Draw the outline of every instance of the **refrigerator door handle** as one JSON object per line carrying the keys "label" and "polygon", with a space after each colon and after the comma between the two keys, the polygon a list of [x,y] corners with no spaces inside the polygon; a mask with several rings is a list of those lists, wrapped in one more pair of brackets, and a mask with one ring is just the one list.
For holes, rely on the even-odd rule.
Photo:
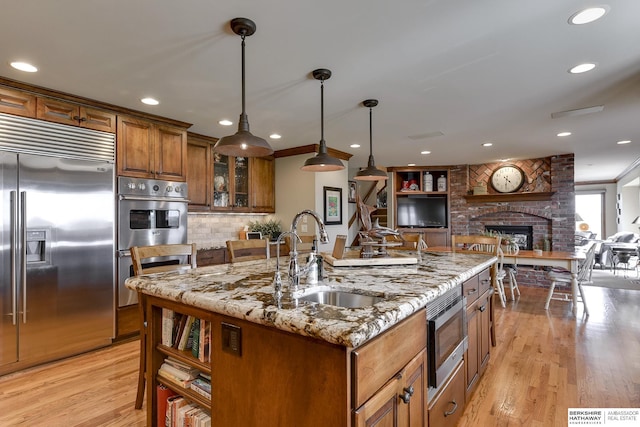
{"label": "refrigerator door handle", "polygon": [[27,205],[26,196],[26,191],[22,191],[20,195],[21,196],[20,205],[20,235],[21,243],[20,245],[22,254],[20,258],[22,294],[23,310],[23,323],[27,323],[27,296],[26,265],[26,255],[25,251],[26,245],[26,203]]}
{"label": "refrigerator door handle", "polygon": [[17,275],[16,266],[18,225],[16,220],[18,216],[17,209],[17,191],[10,191],[10,253],[11,265],[10,269],[11,281],[11,289],[12,297],[11,295],[12,315],[12,324],[16,326],[17,318]]}

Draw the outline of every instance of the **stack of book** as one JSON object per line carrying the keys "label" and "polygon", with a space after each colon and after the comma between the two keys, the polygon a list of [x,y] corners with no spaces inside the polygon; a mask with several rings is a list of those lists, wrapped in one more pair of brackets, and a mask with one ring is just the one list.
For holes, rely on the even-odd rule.
{"label": "stack of book", "polygon": [[205,364],[210,361],[210,346],[211,324],[210,322],[187,315],[174,312],[168,309],[163,309],[162,318],[162,344],[168,347],[172,347],[182,351],[187,350],[191,350],[193,356]]}
{"label": "stack of book", "polygon": [[196,427],[211,427],[211,417],[204,409],[194,404],[190,403],[181,396],[172,396],[167,399],[165,426],[170,427],[181,427],[185,426]]}
{"label": "stack of book", "polygon": [[211,400],[211,377],[203,373],[202,373],[190,383],[190,388],[206,398]]}
{"label": "stack of book", "polygon": [[187,364],[175,359],[171,357],[167,357],[158,371],[158,375],[168,380],[185,388],[189,388],[192,381],[197,378],[200,373],[200,371]]}

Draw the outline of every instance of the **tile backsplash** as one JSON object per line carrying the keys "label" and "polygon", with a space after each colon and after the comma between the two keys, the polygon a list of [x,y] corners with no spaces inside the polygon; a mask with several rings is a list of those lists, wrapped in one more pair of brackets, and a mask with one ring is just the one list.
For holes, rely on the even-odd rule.
{"label": "tile backsplash", "polygon": [[189,213],[188,218],[188,243],[196,243],[198,249],[204,249],[220,247],[226,247],[226,240],[235,240],[239,238],[239,233],[249,222],[258,221],[264,221],[265,215],[238,214],[224,213],[220,214],[216,213]]}

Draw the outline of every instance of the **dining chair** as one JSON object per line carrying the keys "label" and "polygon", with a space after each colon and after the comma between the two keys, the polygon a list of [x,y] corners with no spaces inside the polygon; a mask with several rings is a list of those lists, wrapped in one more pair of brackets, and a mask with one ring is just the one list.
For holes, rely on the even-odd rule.
{"label": "dining chair", "polygon": [[[308,253],[312,251],[312,246],[313,240],[317,240],[317,236],[315,235],[299,235],[299,239],[297,244],[296,249],[298,253]],[[285,244],[281,251],[281,254],[285,253],[287,256],[291,249],[291,236],[288,235],[284,237]]]}
{"label": "dining chair", "polygon": [[[583,303],[585,313],[588,317],[589,313],[583,290],[583,283],[589,282],[594,264],[595,252],[596,245],[592,244],[587,251],[584,259],[582,263],[580,263],[576,279],[578,284],[578,289],[580,296],[578,301]],[[564,301],[572,301],[569,295],[564,292],[561,297],[553,297],[555,289],[557,283],[562,283],[571,286],[572,280],[571,272],[565,269],[552,269],[547,273],[547,277],[551,282],[544,308],[548,310],[550,302],[553,299]]]}
{"label": "dining chair", "polygon": [[231,263],[246,261],[265,259],[269,258],[268,245],[268,241],[265,239],[252,239],[248,240],[227,240],[226,244]]}
{"label": "dining chair", "polygon": [[400,246],[395,246],[390,249],[396,250],[404,250],[417,251],[415,250],[423,251],[427,249],[427,245],[423,237],[423,233],[404,233],[396,237],[395,241],[399,241],[403,244]]}
{"label": "dining chair", "polygon": [[[196,243],[190,244],[170,244],[150,246],[135,246],[130,248],[134,276],[156,273],[196,268],[197,250]],[[140,325],[140,353],[139,370],[137,391],[135,405],[136,410],[142,408],[145,387],[145,379],[146,371],[145,367],[146,359],[146,348],[148,332],[147,318],[145,307],[146,300],[143,293],[138,292],[138,305]]]}
{"label": "dining chair", "polygon": [[451,248],[453,253],[462,253],[466,252],[481,253],[498,257],[498,262],[491,267],[492,287],[492,294],[489,299],[490,303],[490,333],[492,345],[496,345],[494,302],[493,294],[497,293],[500,298],[502,306],[505,307],[504,290],[503,284],[504,274],[504,270],[502,267],[502,252],[500,248],[501,236],[470,235],[451,235]]}
{"label": "dining chair", "polygon": [[494,289],[499,295],[503,308],[505,305],[505,301],[504,290],[502,282],[506,274],[503,267],[503,255],[500,247],[501,237],[499,236],[471,235],[451,235],[451,242],[452,252],[467,252],[482,253],[498,257],[498,261],[494,268]]}

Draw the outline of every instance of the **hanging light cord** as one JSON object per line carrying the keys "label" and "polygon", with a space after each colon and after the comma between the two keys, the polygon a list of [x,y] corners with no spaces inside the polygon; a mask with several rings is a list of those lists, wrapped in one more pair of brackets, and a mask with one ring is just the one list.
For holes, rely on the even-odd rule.
{"label": "hanging light cord", "polygon": [[242,67],[241,65],[242,70],[241,74],[242,82],[242,110],[241,114],[242,116],[246,116],[245,105],[245,39],[246,35],[242,33],[241,37],[242,43],[241,41],[242,51]]}
{"label": "hanging light cord", "polygon": [[321,79],[321,142],[324,142],[324,79]]}
{"label": "hanging light cord", "polygon": [[370,107],[370,156],[372,156],[372,107]]}

